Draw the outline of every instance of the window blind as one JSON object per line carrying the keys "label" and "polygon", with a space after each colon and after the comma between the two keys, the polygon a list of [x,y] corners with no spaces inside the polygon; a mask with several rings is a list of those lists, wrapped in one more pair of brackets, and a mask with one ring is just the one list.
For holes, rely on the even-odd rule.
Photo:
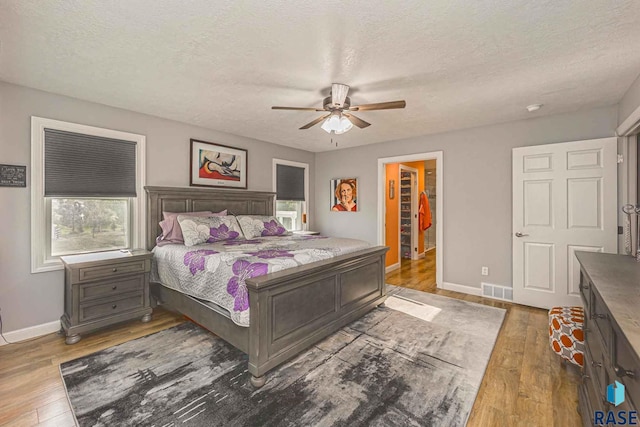
{"label": "window blind", "polygon": [[136,142],[128,141],[51,129],[45,129],[44,150],[45,159],[44,163],[45,191],[45,197],[136,197]]}
{"label": "window blind", "polygon": [[276,176],[277,193],[276,198],[277,200],[298,201],[305,201],[305,193],[304,168],[278,164],[276,166]]}

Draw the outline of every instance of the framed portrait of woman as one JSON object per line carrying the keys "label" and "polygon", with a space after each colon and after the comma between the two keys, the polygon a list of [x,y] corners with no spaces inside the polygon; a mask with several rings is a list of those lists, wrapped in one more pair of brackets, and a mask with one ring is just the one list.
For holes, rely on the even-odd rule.
{"label": "framed portrait of woman", "polygon": [[337,179],[331,180],[330,205],[330,210],[338,212],[354,212],[358,211],[357,200],[357,178],[343,178],[341,179]]}

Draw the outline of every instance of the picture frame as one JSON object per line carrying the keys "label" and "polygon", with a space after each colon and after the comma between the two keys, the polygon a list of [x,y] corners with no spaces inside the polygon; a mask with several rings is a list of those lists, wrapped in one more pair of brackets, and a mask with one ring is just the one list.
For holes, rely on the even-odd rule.
{"label": "picture frame", "polygon": [[341,178],[339,179],[332,179],[330,182],[330,210],[336,212],[358,212],[358,206],[357,189],[358,185],[357,178]]}
{"label": "picture frame", "polygon": [[248,154],[248,150],[194,139],[190,139],[190,186],[235,188],[238,189],[247,189],[247,176]]}
{"label": "picture frame", "polygon": [[0,187],[26,187],[26,166],[17,165],[0,164]]}

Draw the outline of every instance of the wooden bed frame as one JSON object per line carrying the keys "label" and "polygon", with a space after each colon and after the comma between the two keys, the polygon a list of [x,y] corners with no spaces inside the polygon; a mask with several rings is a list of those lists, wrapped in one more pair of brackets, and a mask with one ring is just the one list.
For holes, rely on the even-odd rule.
{"label": "wooden bed frame", "polygon": [[[383,304],[386,298],[385,276],[384,272],[387,247],[380,246],[246,280],[250,303],[250,327],[241,327],[232,322],[227,311],[214,303],[199,300],[155,283],[151,283],[151,295],[157,304],[182,313],[249,355],[248,369],[252,376],[251,381],[256,388],[265,384],[265,373],[290,358],[376,307]],[[147,248],[152,249],[155,245],[155,238],[161,231],[158,224],[162,219],[162,212],[220,211],[225,209],[234,214],[275,215],[275,194],[267,192],[166,187],[145,187],[147,194],[148,217],[147,224]]]}

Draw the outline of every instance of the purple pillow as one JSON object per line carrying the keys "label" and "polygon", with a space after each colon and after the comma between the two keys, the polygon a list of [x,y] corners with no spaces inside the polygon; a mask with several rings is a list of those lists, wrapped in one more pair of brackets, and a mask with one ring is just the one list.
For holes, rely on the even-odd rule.
{"label": "purple pillow", "polygon": [[203,217],[218,216],[227,216],[227,210],[223,210],[223,211],[216,213],[209,211],[187,212],[180,212],[176,213],[172,212],[163,212],[163,220],[159,224],[162,230],[162,234],[156,238],[156,244],[159,246],[170,244],[184,244],[184,238],[178,220],[178,215],[187,216]]}

